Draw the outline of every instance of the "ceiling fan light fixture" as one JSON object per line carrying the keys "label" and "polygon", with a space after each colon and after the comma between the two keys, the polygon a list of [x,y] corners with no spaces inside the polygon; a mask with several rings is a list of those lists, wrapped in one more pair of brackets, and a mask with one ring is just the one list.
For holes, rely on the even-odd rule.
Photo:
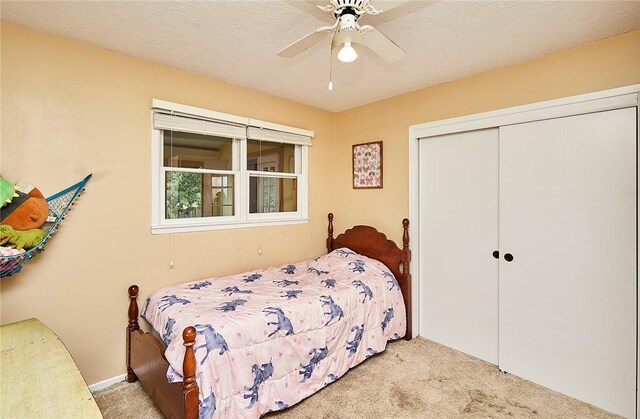
{"label": "ceiling fan light fixture", "polygon": [[352,62],[356,60],[358,55],[356,50],[352,47],[351,42],[345,42],[344,45],[337,54],[337,58],[342,62],[348,63]]}
{"label": "ceiling fan light fixture", "polygon": [[[293,57],[331,36],[331,44],[329,60],[329,79],[328,90],[333,91],[332,70],[334,57],[342,62],[349,63],[357,59],[360,48],[366,47],[386,61],[390,63],[397,61],[405,55],[405,51],[391,40],[370,25],[358,25],[358,19],[365,15],[376,15],[382,12],[370,4],[374,0],[324,0],[330,3],[325,6],[318,5],[319,9],[329,13],[336,19],[332,25],[321,26],[314,31],[278,52],[279,56],[287,58]],[[386,10],[387,10],[412,0],[386,0]],[[354,45],[358,45],[358,50],[354,49]]]}

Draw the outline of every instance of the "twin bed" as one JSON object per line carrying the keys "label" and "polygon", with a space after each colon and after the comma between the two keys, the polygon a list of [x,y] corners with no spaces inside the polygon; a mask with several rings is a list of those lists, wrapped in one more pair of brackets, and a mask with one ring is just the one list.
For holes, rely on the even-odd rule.
{"label": "twin bed", "polygon": [[176,285],[155,291],[145,302],[141,314],[152,326],[155,333],[142,333],[138,323],[137,285],[129,287],[129,323],[127,329],[127,378],[130,383],[138,379],[167,418],[257,418],[268,412],[285,409],[326,386],[369,357],[384,350],[388,341],[401,338],[411,339],[411,288],[408,219],[403,220],[403,249],[373,227],[356,226],[333,238],[333,215],[329,214],[327,254],[311,260],[246,273]]}

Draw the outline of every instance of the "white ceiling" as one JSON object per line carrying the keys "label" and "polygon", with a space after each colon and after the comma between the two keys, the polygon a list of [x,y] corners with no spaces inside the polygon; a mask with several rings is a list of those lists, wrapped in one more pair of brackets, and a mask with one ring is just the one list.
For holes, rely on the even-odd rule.
{"label": "white ceiling", "polygon": [[154,1],[16,1],[1,0],[0,15],[3,20],[90,43],[154,62],[192,71],[232,83],[331,111],[340,111],[450,80],[514,63],[640,28],[640,1],[588,0],[568,1],[427,1],[413,0],[379,16],[365,16],[358,22],[372,24],[406,50],[408,54],[399,62],[390,65],[366,50],[354,63],[347,64],[334,60],[333,71],[334,91],[328,92],[330,38],[292,59],[279,58],[276,52],[320,26],[333,23],[332,16],[315,8],[311,1],[296,0]]}

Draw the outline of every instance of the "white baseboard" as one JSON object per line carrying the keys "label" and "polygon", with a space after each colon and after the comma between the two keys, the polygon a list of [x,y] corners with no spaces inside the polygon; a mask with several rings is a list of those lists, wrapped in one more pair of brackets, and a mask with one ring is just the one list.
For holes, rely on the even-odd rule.
{"label": "white baseboard", "polygon": [[126,374],[122,374],[117,376],[92,384],[88,386],[90,391],[93,392],[104,389],[105,388],[117,383],[124,381],[126,378]]}

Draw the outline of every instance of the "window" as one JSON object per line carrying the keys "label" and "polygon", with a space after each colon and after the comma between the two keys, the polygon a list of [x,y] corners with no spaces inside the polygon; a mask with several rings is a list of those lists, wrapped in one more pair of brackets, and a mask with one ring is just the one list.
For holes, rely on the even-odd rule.
{"label": "window", "polygon": [[153,176],[152,233],[204,230],[307,222],[307,156],[313,132],[162,101],[153,100],[152,164]]}

